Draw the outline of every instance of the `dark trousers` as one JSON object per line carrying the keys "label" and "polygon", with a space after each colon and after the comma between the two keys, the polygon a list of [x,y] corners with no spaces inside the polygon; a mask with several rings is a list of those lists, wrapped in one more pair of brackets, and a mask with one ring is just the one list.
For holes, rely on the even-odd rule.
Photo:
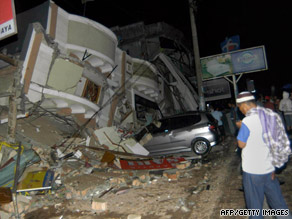
{"label": "dark trousers", "polygon": [[[269,205],[272,209],[289,209],[282,195],[279,182],[276,178],[273,181],[271,177],[272,173],[266,174],[252,174],[243,172],[243,184],[246,204],[248,209],[260,209],[260,216],[252,216],[249,218],[263,218],[262,213],[264,198],[266,195],[266,199]],[[276,217],[279,218],[292,218],[292,216],[290,215],[285,217]]]}

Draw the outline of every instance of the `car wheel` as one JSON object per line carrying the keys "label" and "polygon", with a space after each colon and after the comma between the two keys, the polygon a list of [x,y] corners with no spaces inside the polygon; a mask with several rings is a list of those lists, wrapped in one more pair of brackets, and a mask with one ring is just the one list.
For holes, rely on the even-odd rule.
{"label": "car wheel", "polygon": [[209,141],[203,138],[199,138],[195,140],[192,145],[192,148],[195,153],[199,155],[207,155],[209,153],[211,146],[210,148],[210,144]]}

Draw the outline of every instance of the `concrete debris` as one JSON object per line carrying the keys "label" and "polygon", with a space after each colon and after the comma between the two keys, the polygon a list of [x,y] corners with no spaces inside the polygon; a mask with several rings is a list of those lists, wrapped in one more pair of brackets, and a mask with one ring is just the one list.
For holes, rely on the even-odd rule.
{"label": "concrete debris", "polygon": [[143,217],[141,215],[131,214],[127,216],[127,219],[140,219]]}
{"label": "concrete debris", "polygon": [[140,181],[139,179],[135,179],[132,181],[132,185],[135,187],[139,187],[143,185]]}
{"label": "concrete debris", "polygon": [[[17,201],[18,212],[21,214],[27,211],[31,206],[31,202],[27,203],[28,202]],[[1,208],[2,210],[11,214],[12,213],[14,213],[14,206],[13,202],[10,202],[10,203],[2,205]]]}
{"label": "concrete debris", "polygon": [[199,186],[197,186],[191,189],[192,194],[198,194],[204,190],[205,186],[201,185]]}
{"label": "concrete debris", "polygon": [[11,213],[0,210],[0,218],[3,219],[10,219],[11,217]]}
{"label": "concrete debris", "polygon": [[[153,201],[153,193],[152,189],[159,188],[154,198],[165,203],[165,209],[158,214],[154,213],[158,216],[164,217],[170,209],[180,211],[187,214],[190,210],[185,200],[179,201],[182,193],[186,193],[183,188],[177,188],[175,185],[189,178],[196,178],[193,171],[199,171],[204,168],[208,168],[212,167],[212,163],[193,162],[178,156],[151,159],[151,157],[147,157],[135,154],[120,152],[104,149],[104,147],[94,140],[95,144],[88,146],[83,145],[87,138],[80,137],[65,137],[69,141],[60,140],[61,145],[56,144],[55,139],[60,139],[54,136],[51,141],[44,141],[40,136],[42,131],[52,136],[65,135],[59,130],[64,128],[64,123],[59,123],[54,132],[47,132],[53,128],[34,122],[41,127],[41,132],[35,132],[35,136],[29,138],[21,138],[26,141],[25,146],[39,156],[39,162],[29,166],[26,166],[20,179],[20,185],[25,180],[30,173],[43,173],[50,170],[53,174],[53,182],[50,188],[46,190],[40,188],[33,191],[18,194],[18,206],[21,216],[32,214],[39,211],[51,211],[52,208],[59,213],[67,209],[66,211],[97,215],[113,211],[126,213],[130,211],[134,214],[126,214],[130,218],[141,218],[146,214],[144,209],[137,207],[135,211],[131,211],[127,206],[134,200],[149,203]],[[203,191],[211,188],[209,174],[203,174],[202,178],[192,190],[190,194],[198,194]],[[14,210],[12,202],[1,207],[3,218],[7,214],[13,214]],[[165,195],[159,192],[165,188],[165,183],[175,187],[176,193],[172,194],[165,190]],[[126,161],[129,166],[134,165],[135,169],[123,169],[122,161]],[[7,157],[15,157],[13,150],[8,149],[5,153]],[[117,141],[124,140],[122,141],[127,142],[126,138],[123,138],[118,132],[109,136],[120,136]],[[158,167],[166,160],[170,163],[170,165]],[[147,169],[148,163],[151,163],[154,169]],[[114,131],[119,129],[111,127],[109,130]],[[103,138],[108,140],[104,134]],[[33,141],[30,139],[38,139]],[[112,138],[110,142],[114,142]]]}
{"label": "concrete debris", "polygon": [[185,169],[189,167],[190,167],[191,163],[191,161],[184,161],[182,162],[181,162],[177,164],[176,163],[176,168],[179,169]]}
{"label": "concrete debris", "polygon": [[200,163],[199,161],[197,164],[196,162],[194,169],[199,170],[201,169],[202,165],[201,161]]}
{"label": "concrete debris", "polygon": [[113,185],[122,185],[120,184],[126,185],[126,179],[122,177],[118,177],[116,178],[112,178],[110,179],[110,183]]}
{"label": "concrete debris", "polygon": [[174,180],[178,180],[179,176],[180,176],[180,172],[178,171],[165,171],[163,174],[163,176],[168,178],[168,180],[171,180],[169,181]]}
{"label": "concrete debris", "polygon": [[97,211],[106,211],[107,209],[107,202],[105,200],[98,198],[93,197],[92,202],[92,210]]}
{"label": "concrete debris", "polygon": [[118,150],[129,153],[133,153],[139,155],[143,155],[147,156],[149,153],[146,149],[133,138],[129,137],[130,138],[124,138],[126,137],[122,135],[124,133],[119,131],[121,130],[116,127],[104,127],[102,128],[94,131],[94,134],[98,140],[98,141],[100,145],[104,145],[111,150]]}
{"label": "concrete debris", "polygon": [[182,206],[181,209],[183,212],[189,212],[191,210],[185,206]]}

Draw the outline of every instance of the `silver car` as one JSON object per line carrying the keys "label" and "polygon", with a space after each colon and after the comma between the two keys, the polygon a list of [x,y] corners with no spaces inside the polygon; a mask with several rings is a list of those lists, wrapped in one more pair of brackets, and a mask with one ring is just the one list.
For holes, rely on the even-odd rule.
{"label": "silver car", "polygon": [[197,154],[206,156],[210,152],[211,148],[217,144],[219,140],[219,136],[216,121],[209,113],[203,112],[191,112],[186,114],[173,116],[160,120],[161,124],[160,128],[150,128],[153,138],[143,146],[148,150],[152,156],[159,155],[163,155],[182,152],[187,152],[193,150]]}

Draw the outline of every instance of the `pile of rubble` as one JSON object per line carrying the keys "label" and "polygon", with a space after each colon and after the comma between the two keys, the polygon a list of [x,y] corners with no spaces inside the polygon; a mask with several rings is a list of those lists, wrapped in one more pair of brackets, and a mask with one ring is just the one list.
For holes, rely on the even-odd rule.
{"label": "pile of rubble", "polygon": [[[116,131],[113,135],[114,126],[96,130],[91,137],[71,136],[65,138],[67,124],[56,121],[49,117],[44,116],[33,120],[29,118],[20,120],[17,125],[17,139],[22,142],[21,147],[19,168],[20,172],[18,183],[16,200],[5,203],[5,200],[1,202],[1,218],[8,218],[16,213],[21,216],[38,214],[37,211],[53,211],[55,215],[76,214],[96,215],[105,212],[121,212],[121,208],[127,206],[128,202],[134,202],[139,195],[139,189],[143,189],[167,182],[175,181],[183,177],[191,177],[188,171],[192,169],[200,169],[201,163],[193,164],[190,160],[180,157],[168,157],[152,158],[147,156],[120,151],[109,150],[114,140],[108,140],[123,135]],[[1,148],[0,186],[13,189],[17,159],[18,145],[6,143],[2,137]],[[134,145],[139,144],[131,138],[123,136],[123,142],[134,141]],[[106,133],[110,129],[108,139],[102,137],[100,133]],[[160,194],[161,198],[169,199],[169,194]],[[121,201],[124,194],[134,196]],[[0,131],[2,136],[5,129],[2,123]],[[139,218],[139,214],[135,216],[131,215],[127,218]],[[140,214],[146,214],[145,210],[139,209]],[[177,197],[183,191],[177,190]],[[128,192],[133,189],[136,192]],[[151,202],[151,196],[147,200]]]}

